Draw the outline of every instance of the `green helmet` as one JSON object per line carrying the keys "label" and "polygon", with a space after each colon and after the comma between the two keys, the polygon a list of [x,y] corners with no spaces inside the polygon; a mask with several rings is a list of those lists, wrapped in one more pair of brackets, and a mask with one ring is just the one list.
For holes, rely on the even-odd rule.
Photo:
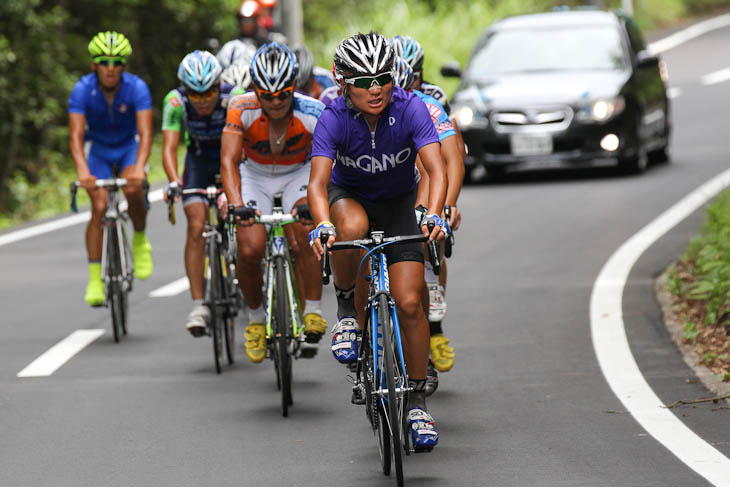
{"label": "green helmet", "polygon": [[107,31],[105,32],[100,32],[92,38],[88,46],[89,54],[94,58],[99,56],[120,57],[127,58],[132,52],[132,48],[128,39],[122,33]]}

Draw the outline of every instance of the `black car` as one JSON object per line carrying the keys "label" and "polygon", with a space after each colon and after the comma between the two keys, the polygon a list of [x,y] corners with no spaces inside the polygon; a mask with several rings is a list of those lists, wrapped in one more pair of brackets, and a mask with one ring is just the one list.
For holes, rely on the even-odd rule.
{"label": "black car", "polygon": [[442,75],[461,77],[461,83],[453,98],[453,109],[468,149],[467,170],[483,165],[492,175],[514,170],[541,168],[571,168],[617,165],[629,172],[642,172],[649,160],[666,161],[670,132],[669,103],[666,91],[664,66],[657,56],[649,52],[639,31],[631,18],[620,13],[596,10],[562,11],[511,17],[495,22],[479,39],[462,74],[457,63],[443,66]]}

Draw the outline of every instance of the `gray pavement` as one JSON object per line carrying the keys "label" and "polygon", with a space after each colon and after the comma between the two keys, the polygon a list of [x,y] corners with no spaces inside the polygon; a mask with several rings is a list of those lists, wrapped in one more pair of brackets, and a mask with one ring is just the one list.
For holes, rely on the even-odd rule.
{"label": "gray pavement", "polygon": [[[459,204],[465,218],[449,268],[448,311],[445,329],[457,351],[457,362],[429,403],[442,441],[433,453],[405,458],[407,485],[512,486],[702,486],[708,484],[639,427],[605,383],[594,354],[589,330],[589,301],[593,282],[606,260],[625,240],[698,185],[727,168],[729,82],[709,87],[699,85],[700,75],[730,66],[730,29],[719,30],[665,53],[672,84],[683,90],[674,103],[673,163],[654,167],[639,177],[618,177],[606,172],[532,175],[466,188]],[[361,408],[350,405],[346,370],[334,362],[325,346],[314,360],[295,362],[294,401],[289,418],[281,418],[272,363],[249,364],[239,348],[238,362],[219,376],[214,373],[209,339],[190,339],[183,326],[190,305],[187,293],[168,298],[148,298],[149,292],[182,276],[183,225],[168,226],[163,206],[156,204],[148,220],[157,268],[148,282],[135,282],[129,336],[119,345],[112,341],[108,311],[87,309],[82,299],[86,278],[81,225],[0,247],[0,293],[2,305],[0,360],[0,486],[195,486],[215,484],[221,486],[392,486],[395,480],[380,473],[376,443]],[[702,220],[701,210],[657,242],[635,265],[624,295],[624,315],[632,351],[653,389],[666,403],[707,395],[682,361],[662,325],[652,292],[654,278],[677,256]],[[48,378],[18,379],[15,374],[60,339],[79,328],[104,328],[107,333]],[[675,411],[685,424],[730,456],[730,412],[703,407]],[[334,298],[327,288],[324,302],[329,320],[334,319]]]}

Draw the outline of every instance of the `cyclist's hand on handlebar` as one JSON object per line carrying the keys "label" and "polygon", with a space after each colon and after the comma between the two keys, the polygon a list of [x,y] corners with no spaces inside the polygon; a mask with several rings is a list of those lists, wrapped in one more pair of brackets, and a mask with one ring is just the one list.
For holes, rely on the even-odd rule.
{"label": "cyclist's hand on handlebar", "polygon": [[166,185],[163,191],[163,198],[165,203],[169,203],[171,198],[173,203],[178,203],[182,190],[180,180],[176,180],[171,182]]}
{"label": "cyclist's hand on handlebar", "polygon": [[461,213],[456,206],[451,205],[450,210],[450,214],[448,220],[449,226],[452,231],[456,230],[460,227],[462,217]]}
{"label": "cyclist's hand on handlebar", "polygon": [[237,206],[234,211],[236,222],[241,225],[247,227],[253,225],[255,222],[255,217],[261,215],[261,211],[254,208],[247,207],[243,206]]}
{"label": "cyclist's hand on handlebar", "polygon": [[309,207],[306,203],[304,204],[298,205],[293,208],[291,212],[292,215],[298,215],[299,220],[302,224],[309,225],[313,225],[314,223],[313,218],[309,209]]}
{"label": "cyclist's hand on handlebar", "polygon": [[80,187],[90,190],[96,189],[96,177],[90,174],[79,178]]}
{"label": "cyclist's hand on handlebar", "polygon": [[423,219],[421,229],[424,236],[428,237],[429,241],[438,240],[442,240],[450,231],[448,222],[435,214],[428,214]]}
{"label": "cyclist's hand on handlebar", "polygon": [[313,250],[318,260],[320,260],[324,252],[322,241],[326,239],[326,244],[327,248],[331,247],[335,240],[336,233],[334,225],[328,221],[322,221],[309,234],[309,243]]}

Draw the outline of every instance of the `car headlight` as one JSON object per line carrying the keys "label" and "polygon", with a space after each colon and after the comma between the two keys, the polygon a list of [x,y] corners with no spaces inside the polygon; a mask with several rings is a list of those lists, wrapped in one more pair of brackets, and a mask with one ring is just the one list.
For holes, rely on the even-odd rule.
{"label": "car headlight", "polygon": [[472,124],[474,120],[474,112],[471,108],[467,107],[461,107],[456,110],[454,116],[460,127],[464,127],[468,126]]}
{"label": "car headlight", "polygon": [[581,119],[585,121],[604,122],[608,120],[622,112],[625,105],[623,96],[618,96],[611,98],[607,98],[596,100],[586,106],[581,114]]}

